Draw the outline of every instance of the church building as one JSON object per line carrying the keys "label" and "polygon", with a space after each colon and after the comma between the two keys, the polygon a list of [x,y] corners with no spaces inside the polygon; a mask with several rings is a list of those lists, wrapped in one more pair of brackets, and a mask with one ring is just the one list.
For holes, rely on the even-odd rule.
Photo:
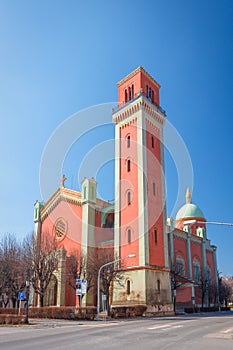
{"label": "church building", "polygon": [[[217,274],[216,247],[210,244],[206,234],[206,220],[201,210],[193,204],[190,191],[186,192],[186,203],[178,212],[175,220],[167,219],[164,166],[164,152],[163,129],[166,122],[166,114],[160,105],[160,85],[142,67],[138,68],[118,82],[118,105],[112,112],[112,120],[115,126],[115,203],[111,204],[97,197],[95,178],[83,179],[81,193],[65,187],[65,177],[63,176],[60,187],[46,203],[36,202],[34,208],[35,236],[38,242],[43,235],[55,235],[59,249],[60,263],[48,289],[46,305],[79,305],[79,300],[67,282],[68,280],[67,266],[70,254],[75,250],[88,257],[95,252],[107,250],[114,260],[117,256],[118,262],[115,268],[120,269],[125,279],[119,286],[114,281],[111,290],[111,307],[119,306],[142,305],[146,307],[147,313],[172,312],[175,299],[178,306],[208,306],[216,303],[217,299],[216,289],[218,281]],[[91,288],[83,300],[84,305],[97,305],[96,288]],[[88,285],[88,275],[83,277]]]}

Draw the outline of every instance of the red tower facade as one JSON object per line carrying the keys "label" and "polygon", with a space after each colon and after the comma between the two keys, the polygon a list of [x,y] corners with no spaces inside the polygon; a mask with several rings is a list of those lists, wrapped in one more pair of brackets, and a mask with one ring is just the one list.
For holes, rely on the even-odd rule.
{"label": "red tower facade", "polygon": [[[128,300],[129,304],[138,302],[148,305],[157,300],[158,304],[163,298],[163,303],[169,305],[170,299],[168,256],[166,233],[166,219],[165,196],[163,130],[165,122],[165,114],[159,105],[159,84],[140,66],[118,83],[118,106],[113,112],[113,121],[116,127],[115,132],[115,233],[114,241],[116,253],[121,259],[131,254],[135,254],[135,258],[126,259],[121,267],[126,267],[126,283],[131,284],[134,293],[129,293]],[[124,293],[116,292],[114,302],[118,304],[125,303]]]}

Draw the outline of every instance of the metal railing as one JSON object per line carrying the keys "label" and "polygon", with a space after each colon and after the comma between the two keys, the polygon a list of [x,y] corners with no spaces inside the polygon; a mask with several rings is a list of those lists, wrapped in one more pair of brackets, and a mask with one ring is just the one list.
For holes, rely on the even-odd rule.
{"label": "metal railing", "polygon": [[142,91],[141,91],[133,96],[135,97],[130,100],[119,103],[112,109],[112,113],[114,113],[118,111],[122,108],[128,105],[133,102],[134,102],[141,97],[143,97],[153,105],[158,111],[162,113],[166,116],[166,112],[165,111],[161,106],[157,105],[155,101],[154,101]]}

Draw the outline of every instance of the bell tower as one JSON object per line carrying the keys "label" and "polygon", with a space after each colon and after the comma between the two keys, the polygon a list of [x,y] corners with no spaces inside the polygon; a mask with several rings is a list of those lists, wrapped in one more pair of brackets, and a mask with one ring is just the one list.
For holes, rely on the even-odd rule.
{"label": "bell tower", "polygon": [[168,263],[168,250],[166,232],[166,212],[164,166],[163,128],[165,123],[165,113],[160,106],[159,92],[160,86],[142,67],[138,68],[121,80],[118,84],[118,105],[113,111],[112,119],[115,125],[115,227],[114,250],[116,255],[123,258],[130,254],[136,254],[135,258],[126,259],[121,266],[125,272],[125,289],[114,288],[113,304],[144,304],[148,307],[163,305],[168,308],[171,303],[170,282]]}

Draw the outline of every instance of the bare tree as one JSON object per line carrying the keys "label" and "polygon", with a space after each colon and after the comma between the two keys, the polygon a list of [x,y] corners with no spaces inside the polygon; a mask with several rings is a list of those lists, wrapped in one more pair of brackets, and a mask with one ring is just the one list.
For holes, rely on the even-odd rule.
{"label": "bare tree", "polygon": [[3,237],[1,244],[1,251],[0,255],[1,263],[1,267],[0,271],[1,275],[0,289],[2,298],[2,302],[6,308],[10,300],[11,300],[14,308],[17,305],[18,293],[24,289],[26,281],[26,275],[24,267],[22,260],[22,248],[20,244],[16,239],[14,235],[8,234]]}
{"label": "bare tree", "polygon": [[[100,281],[100,292],[106,295],[106,301],[107,311],[110,315],[110,299],[111,289],[113,282],[123,285],[123,281],[126,280],[122,270],[116,269],[114,264],[110,264],[101,270]],[[90,275],[95,276],[95,280],[97,280],[98,273],[100,268],[105,264],[118,259],[117,255],[114,257],[112,253],[110,253],[105,249],[99,248],[93,256],[89,256],[87,273]]]}
{"label": "bare tree", "polygon": [[173,302],[173,309],[175,313],[176,311],[176,299],[177,289],[181,288],[184,285],[188,283],[192,283],[185,275],[185,270],[183,265],[176,263],[171,267],[170,273],[171,283],[172,294]]}
{"label": "bare tree", "polygon": [[28,267],[26,268],[28,276],[30,276],[31,283],[33,287],[35,292],[39,297],[39,304],[42,308],[44,305],[44,298],[48,287],[54,273],[58,267],[58,261],[59,259],[57,251],[57,243],[55,237],[52,237],[47,234],[43,234],[41,239],[39,243],[35,243],[33,235],[26,238],[24,242],[25,252],[25,261]]}
{"label": "bare tree", "polygon": [[220,303],[226,307],[228,306],[229,302],[231,302],[233,299],[233,277],[228,278],[226,277],[219,277],[219,295]]}
{"label": "bare tree", "polygon": [[77,250],[75,250],[71,252],[71,253],[67,258],[67,272],[68,282],[71,287],[75,290],[76,290],[76,280],[81,278],[85,280],[86,276],[86,256],[81,254],[82,253]]}

